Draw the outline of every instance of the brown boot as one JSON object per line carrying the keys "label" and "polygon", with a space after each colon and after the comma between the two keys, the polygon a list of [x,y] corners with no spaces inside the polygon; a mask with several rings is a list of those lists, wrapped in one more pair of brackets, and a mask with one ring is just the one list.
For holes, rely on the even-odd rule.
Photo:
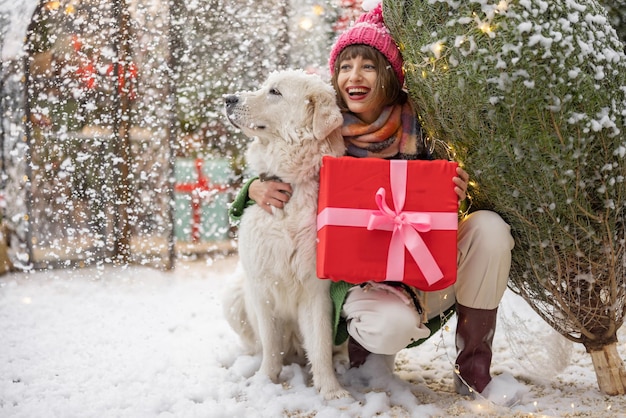
{"label": "brown boot", "polygon": [[454,379],[456,393],[463,395],[468,395],[472,392],[466,385],[470,385],[472,389],[480,394],[491,380],[490,371],[492,356],[492,344],[496,325],[497,309],[487,310],[466,307],[456,303],[457,315],[456,342],[457,355],[456,364],[461,378],[455,374]]}
{"label": "brown boot", "polygon": [[350,367],[357,368],[364,364],[368,355],[371,353],[363,347],[355,340],[350,336],[348,340],[348,352],[350,364]]}

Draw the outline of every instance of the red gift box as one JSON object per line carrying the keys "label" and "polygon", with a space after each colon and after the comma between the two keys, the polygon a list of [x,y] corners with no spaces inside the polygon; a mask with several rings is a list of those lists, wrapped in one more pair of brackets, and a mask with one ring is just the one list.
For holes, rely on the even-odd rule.
{"label": "red gift box", "polygon": [[448,287],[456,281],[457,257],[458,200],[452,180],[456,175],[457,163],[443,160],[423,161],[386,160],[373,158],[333,157],[323,157],[320,175],[317,226],[318,230],[317,275],[321,278],[358,284],[369,281],[401,281],[422,290],[433,291]]}

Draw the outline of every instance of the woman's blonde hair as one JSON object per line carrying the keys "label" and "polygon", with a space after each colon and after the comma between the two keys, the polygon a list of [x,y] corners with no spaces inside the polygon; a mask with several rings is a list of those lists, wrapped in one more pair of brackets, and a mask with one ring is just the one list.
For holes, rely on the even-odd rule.
{"label": "woman's blonde hair", "polygon": [[348,46],[342,50],[335,61],[335,66],[332,78],[332,84],[337,94],[337,103],[342,111],[348,111],[347,105],[339,93],[340,89],[337,82],[340,71],[339,67],[343,61],[355,58],[359,56],[365,59],[373,61],[376,69],[377,74],[376,85],[374,86],[376,98],[381,100],[385,106],[397,103],[404,103],[406,100],[406,94],[403,90],[395,73],[385,56],[376,49],[370,46],[362,44],[356,44]]}

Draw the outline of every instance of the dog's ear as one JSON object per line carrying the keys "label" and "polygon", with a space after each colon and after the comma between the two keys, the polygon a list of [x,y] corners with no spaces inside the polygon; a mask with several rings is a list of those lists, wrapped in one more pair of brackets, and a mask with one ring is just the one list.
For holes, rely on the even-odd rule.
{"label": "dog's ear", "polygon": [[325,139],[331,132],[339,127],[343,124],[343,117],[336,102],[334,95],[323,93],[313,95],[309,98],[314,108],[313,115],[313,133],[316,139]]}

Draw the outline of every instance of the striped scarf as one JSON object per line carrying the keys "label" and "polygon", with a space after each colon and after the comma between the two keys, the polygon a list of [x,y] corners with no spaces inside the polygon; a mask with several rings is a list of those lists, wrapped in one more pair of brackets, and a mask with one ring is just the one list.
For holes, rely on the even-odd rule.
{"label": "striped scarf", "polygon": [[355,114],[344,112],[344,123],[341,131],[347,146],[347,155],[358,157],[394,158],[410,160],[423,158],[427,155],[421,129],[414,110],[409,101],[403,103],[385,107],[376,121],[370,124],[364,123]]}

